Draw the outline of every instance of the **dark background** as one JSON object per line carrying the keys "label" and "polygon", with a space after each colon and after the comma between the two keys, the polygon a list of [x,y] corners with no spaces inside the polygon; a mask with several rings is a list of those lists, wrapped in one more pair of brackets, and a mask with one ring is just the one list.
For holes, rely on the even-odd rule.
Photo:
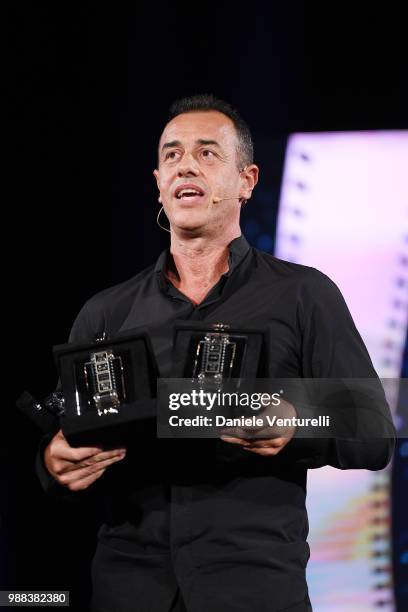
{"label": "dark background", "polygon": [[318,9],[305,2],[251,2],[200,3],[172,2],[165,6],[139,1],[137,9],[66,3],[13,3],[2,23],[6,45],[4,79],[9,104],[6,118],[3,217],[3,304],[6,308],[5,325],[11,336],[5,354],[8,373],[3,385],[7,392],[1,424],[1,471],[0,588],[70,589],[74,608],[84,610],[89,592],[88,567],[93,551],[97,509],[90,504],[62,504],[45,498],[33,473],[33,460],[41,434],[15,412],[14,401],[25,387],[41,398],[51,391],[56,379],[50,347],[66,340],[71,324],[84,301],[97,291],[128,278],[151,263],[167,245],[168,236],[154,224],[158,208],[154,176],[157,143],[167,115],[168,106],[174,99],[194,93],[211,92],[235,105],[253,129],[256,161],[261,167],[261,181],[243,215],[249,239],[255,241],[254,218],[273,234],[287,134],[303,131],[407,129],[408,99],[405,22],[393,3],[381,4],[381,10],[335,2]]}

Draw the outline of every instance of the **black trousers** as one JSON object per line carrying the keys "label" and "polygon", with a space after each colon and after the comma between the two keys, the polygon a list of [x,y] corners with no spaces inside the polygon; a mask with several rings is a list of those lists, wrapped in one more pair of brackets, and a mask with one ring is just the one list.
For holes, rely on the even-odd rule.
{"label": "black trousers", "polygon": [[207,448],[185,439],[188,443],[176,457],[169,451],[160,464],[161,471],[166,466],[171,473],[157,483],[147,471],[146,452],[121,467],[123,474],[109,482],[108,513],[106,522],[100,529],[97,548],[92,567],[94,612],[282,612],[310,612],[305,571],[309,554],[307,542],[307,517],[305,507],[305,472],[295,470],[282,461],[267,462],[264,457],[254,457],[239,468],[240,474],[235,474],[235,467],[221,469]]}
{"label": "black trousers", "polygon": [[170,612],[188,612],[183,600],[180,589],[178,589],[171,607]]}
{"label": "black trousers", "polygon": [[[231,568],[236,579],[226,585],[220,573],[220,579],[215,576],[211,583],[207,583],[207,588],[199,588],[193,597],[188,591],[186,601],[176,578],[169,555],[159,554],[145,554],[136,560],[135,555],[113,549],[99,542],[92,567],[93,591],[92,612],[287,612],[313,612],[307,594],[299,596],[304,599],[285,607],[277,606],[275,600],[275,593],[264,584],[262,589],[254,589],[252,581],[245,583],[245,576],[254,568],[239,566]],[[208,587],[212,592],[209,598]]]}

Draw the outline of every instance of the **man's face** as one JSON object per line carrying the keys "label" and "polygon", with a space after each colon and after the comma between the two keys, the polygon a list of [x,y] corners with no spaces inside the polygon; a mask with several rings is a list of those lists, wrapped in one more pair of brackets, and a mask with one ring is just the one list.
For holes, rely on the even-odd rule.
{"label": "man's face", "polygon": [[[159,169],[154,171],[160,193],[160,200],[172,227],[187,231],[194,231],[208,229],[221,231],[227,224],[236,223],[239,218],[240,210],[239,198],[249,198],[248,183],[243,177],[238,167],[237,152],[237,136],[233,123],[228,117],[216,111],[186,113],[179,115],[169,122],[162,133],[159,145]],[[214,197],[223,198],[234,198],[216,203],[212,202]]]}

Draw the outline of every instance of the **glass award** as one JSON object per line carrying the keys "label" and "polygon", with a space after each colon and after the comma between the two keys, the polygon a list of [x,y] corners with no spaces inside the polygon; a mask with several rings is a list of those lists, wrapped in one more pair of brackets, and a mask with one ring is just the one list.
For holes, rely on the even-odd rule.
{"label": "glass award", "polygon": [[102,440],[125,429],[127,425],[138,420],[154,416],[153,404],[156,393],[157,368],[150,340],[146,330],[132,333],[130,329],[110,339],[105,339],[89,344],[67,344],[54,347],[54,353],[60,375],[61,386],[64,399],[64,412],[61,416],[61,426],[67,439],[84,442]]}
{"label": "glass award", "polygon": [[259,375],[264,337],[264,333],[262,330],[234,328],[225,323],[182,322],[175,325],[175,335],[173,355],[173,377],[190,379],[201,384],[221,385],[230,379],[253,378]]}
{"label": "glass award", "polygon": [[121,356],[117,356],[110,350],[106,351],[100,351],[91,353],[90,360],[84,364],[84,375],[86,387],[89,397],[99,416],[103,414],[117,414],[120,405],[126,398],[126,389],[125,385],[123,361]]}
{"label": "glass award", "polygon": [[191,377],[201,383],[210,382],[221,385],[224,379],[238,378],[241,369],[241,365],[245,355],[247,344],[247,338],[245,335],[233,334],[228,333],[229,326],[222,324],[215,324],[212,328],[213,331],[208,331],[203,334],[193,334],[191,341],[192,347],[194,354],[194,362],[192,370]]}

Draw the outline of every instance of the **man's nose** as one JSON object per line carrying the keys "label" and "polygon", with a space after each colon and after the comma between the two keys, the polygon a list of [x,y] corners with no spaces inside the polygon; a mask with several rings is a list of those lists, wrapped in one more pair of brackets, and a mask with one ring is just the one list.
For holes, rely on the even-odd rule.
{"label": "man's nose", "polygon": [[199,166],[197,162],[191,154],[185,154],[182,158],[179,163],[177,172],[179,176],[193,175],[196,176],[199,174]]}

